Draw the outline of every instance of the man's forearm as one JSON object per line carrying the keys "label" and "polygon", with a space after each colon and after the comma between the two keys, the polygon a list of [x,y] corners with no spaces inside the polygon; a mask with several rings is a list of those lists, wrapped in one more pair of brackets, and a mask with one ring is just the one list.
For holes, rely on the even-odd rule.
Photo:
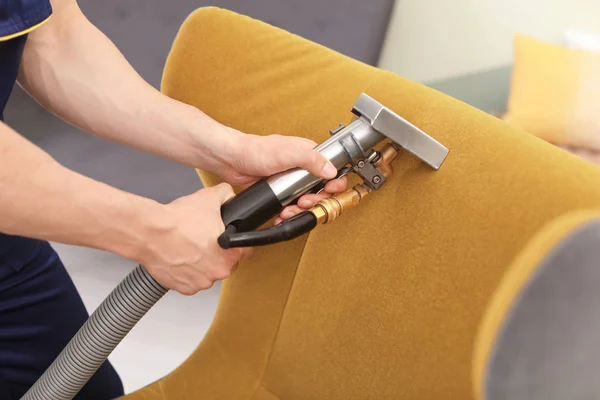
{"label": "man's forearm", "polygon": [[0,217],[0,232],[96,248],[110,251],[135,260],[145,247],[147,239],[171,228],[163,206],[153,201],[124,192],[78,174],[63,167],[46,153],[26,140],[0,121]]}
{"label": "man's forearm", "polygon": [[212,165],[223,161],[218,158],[228,147],[233,133],[195,108],[166,97],[147,83],[138,75],[108,38],[91,24],[83,15],[74,1],[61,0],[62,7],[55,6],[55,15],[48,23],[30,34],[23,58],[19,83],[43,106],[63,119],[93,134],[191,166],[210,169]]}

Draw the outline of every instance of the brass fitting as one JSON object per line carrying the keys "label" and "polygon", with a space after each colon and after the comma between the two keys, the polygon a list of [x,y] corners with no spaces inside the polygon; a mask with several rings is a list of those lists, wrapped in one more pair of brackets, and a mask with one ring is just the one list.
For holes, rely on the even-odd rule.
{"label": "brass fitting", "polygon": [[389,178],[393,173],[393,168],[391,164],[398,154],[398,150],[391,144],[387,144],[381,151],[381,155],[379,160],[377,161],[376,166],[379,170],[381,170],[385,178]]}
{"label": "brass fitting", "polygon": [[351,189],[331,197],[323,199],[310,210],[317,218],[317,224],[319,225],[331,222],[340,216],[343,212],[356,206],[363,198],[369,194],[369,189],[364,185],[360,184],[355,186]]}
{"label": "brass fitting", "polygon": [[[355,186],[351,189],[331,197],[326,198],[317,203],[310,211],[316,216],[318,225],[320,225],[331,222],[337,218],[345,211],[358,205],[361,200],[370,193],[370,189],[365,184],[360,184]],[[390,143],[381,150],[379,158],[375,165],[385,178],[389,178],[393,173],[392,162],[397,156],[399,151]]]}

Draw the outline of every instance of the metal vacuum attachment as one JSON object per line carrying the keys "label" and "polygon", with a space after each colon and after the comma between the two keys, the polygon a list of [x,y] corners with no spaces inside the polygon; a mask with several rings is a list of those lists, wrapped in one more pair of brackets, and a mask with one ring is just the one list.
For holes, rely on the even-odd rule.
{"label": "metal vacuum attachment", "polygon": [[[400,148],[410,152],[435,169],[440,168],[449,150],[421,130],[365,94],[361,94],[351,110],[357,117],[347,126],[342,125],[331,132],[332,136],[316,148],[338,168],[338,178],[353,171],[362,178],[364,183],[338,195],[323,200],[310,210],[302,213],[271,228],[255,231],[260,226],[275,216],[286,206],[296,201],[302,194],[321,191],[326,182],[302,169],[294,169],[258,182],[223,205],[221,212],[226,231],[218,240],[222,248],[263,245],[291,239],[309,231],[318,225],[331,222],[340,216],[346,210],[355,206],[371,192],[380,188],[392,174],[391,162],[397,156]],[[155,281],[142,266],[138,266],[111,293],[90,317],[52,364],[21,399],[26,400],[70,400],[79,392],[125,336],[143,316],[168,290]],[[383,146],[380,150],[375,150],[379,144]]]}
{"label": "metal vacuum attachment", "polygon": [[[392,171],[390,164],[400,149],[405,149],[436,170],[440,167],[448,154],[448,149],[424,132],[364,93],[359,96],[352,109],[356,117],[348,126],[341,125],[331,132],[331,137],[316,148],[320,152],[332,162],[339,172],[338,178],[354,171],[365,183],[347,192],[324,200],[310,211],[298,215],[272,228],[256,231],[254,230],[304,194],[321,190],[326,182],[303,169],[296,168],[276,175],[258,182],[228,203],[224,205],[222,212],[223,220],[226,226],[226,232],[218,239],[222,248],[257,246],[270,244],[291,239],[310,231],[319,224],[329,222],[337,217],[343,210],[355,205],[371,191],[381,188],[390,176]],[[376,150],[376,146],[386,141],[390,142],[380,151]]]}

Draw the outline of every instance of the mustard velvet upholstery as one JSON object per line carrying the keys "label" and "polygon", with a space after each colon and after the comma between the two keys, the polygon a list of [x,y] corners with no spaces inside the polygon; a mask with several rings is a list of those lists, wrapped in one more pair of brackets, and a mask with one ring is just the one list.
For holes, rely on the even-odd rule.
{"label": "mustard velvet upholstery", "polygon": [[[508,266],[534,233],[549,221],[570,210],[600,205],[600,171],[597,167],[445,95],[385,71],[368,66],[259,21],[216,8],[203,8],[193,13],[183,24],[167,61],[162,88],[167,95],[197,107],[219,121],[249,133],[297,135],[321,141],[328,137],[328,130],[350,120],[350,108],[361,91],[367,93],[435,137],[451,150],[443,167],[437,173],[406,153],[395,162],[395,176],[384,188],[330,226],[324,226],[292,242],[256,249],[256,254],[224,282],[219,307],[212,326],[194,353],[177,369],[160,381],[125,397],[129,400],[190,398],[272,400],[319,399],[472,399],[471,373],[472,355],[477,329],[489,301]],[[199,171],[205,185],[218,183],[218,177]]]}
{"label": "mustard velvet upholstery", "polygon": [[[556,219],[539,231],[523,249],[509,268],[494,293],[480,325],[475,344],[472,363],[474,397],[484,399],[484,388],[490,361],[494,348],[502,333],[502,328],[512,308],[519,307],[519,295],[536,275],[546,258],[561,242],[587,224],[600,219],[600,210],[585,210],[568,213]],[[578,269],[573,267],[573,273],[578,273]],[[569,268],[567,264],[562,267]]]}

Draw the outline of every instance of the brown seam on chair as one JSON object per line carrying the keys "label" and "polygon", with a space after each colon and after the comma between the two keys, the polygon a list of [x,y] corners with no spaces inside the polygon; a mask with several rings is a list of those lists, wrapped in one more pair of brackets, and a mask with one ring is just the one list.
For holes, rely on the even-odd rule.
{"label": "brown seam on chair", "polygon": [[[278,338],[279,333],[284,316],[287,309],[287,305],[292,291],[295,283],[295,279],[305,251],[308,242],[310,238],[310,233],[309,233],[304,243],[304,246],[301,253],[299,258],[291,285],[282,311],[280,319],[275,336],[273,340],[267,361],[261,374],[256,387],[252,392],[248,400],[251,400],[255,395],[258,390],[261,386],[277,397],[279,398],[279,396],[275,395],[272,391],[266,388],[266,386],[261,383],[263,379],[267,369],[270,363],[274,347]],[[379,81],[381,77],[375,77],[370,83],[366,85],[362,92],[366,92],[372,87]]]}
{"label": "brown seam on chair", "polygon": [[[282,400],[283,399],[268,388],[263,384],[259,384],[259,387],[256,389],[258,390],[258,388],[261,388],[263,389],[274,397],[278,399],[278,400]],[[256,391],[255,392],[256,394]]]}

